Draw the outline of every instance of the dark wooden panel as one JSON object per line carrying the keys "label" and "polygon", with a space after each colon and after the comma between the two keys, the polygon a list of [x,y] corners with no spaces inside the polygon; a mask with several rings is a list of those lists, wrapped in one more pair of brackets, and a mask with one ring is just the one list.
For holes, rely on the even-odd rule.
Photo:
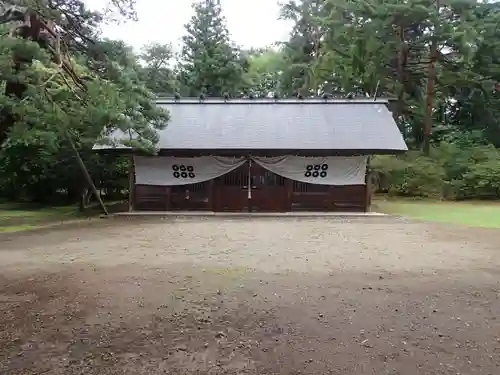
{"label": "dark wooden panel", "polygon": [[306,183],[305,182],[293,181],[292,205],[291,203],[292,210],[299,211],[328,211],[332,210],[330,198],[330,194],[331,186]]}
{"label": "dark wooden panel", "polygon": [[366,201],[367,197],[366,190],[366,185],[350,185],[346,186],[332,186],[332,199],[334,207],[334,211],[349,212],[362,212],[366,211]]}
{"label": "dark wooden panel", "polygon": [[234,187],[225,187],[221,188],[216,187],[215,194],[215,212],[245,212],[249,211],[249,201],[246,190],[240,188]]}
{"label": "dark wooden panel", "polygon": [[[287,211],[289,205],[287,192],[286,179],[269,171],[253,162],[250,169],[249,164],[245,164],[233,171],[217,179],[215,183],[215,210],[220,211],[238,212],[245,211],[268,212],[276,212]],[[251,184],[251,200],[249,197],[249,181]]]}
{"label": "dark wooden panel", "polygon": [[214,183],[214,201],[213,206],[215,211],[226,212],[239,212],[248,211],[249,207],[248,193],[249,169],[247,162],[245,164],[234,170],[216,179]]}
{"label": "dark wooden panel", "polygon": [[140,211],[163,211],[167,210],[169,198],[169,188],[165,186],[143,185],[136,185],[134,193],[135,193],[135,202],[134,209]]}
{"label": "dark wooden panel", "polygon": [[347,212],[364,212],[366,209],[366,189],[365,185],[335,186],[319,185],[307,184],[295,182],[292,197],[292,210],[301,211],[324,211]]}
{"label": "dark wooden panel", "polygon": [[287,210],[288,204],[288,198],[286,182],[286,178],[278,175],[262,167],[256,163],[252,163],[251,171],[252,189],[252,198],[250,204],[251,211],[260,212],[282,212]]}
{"label": "dark wooden panel", "polygon": [[170,210],[177,211],[177,210],[186,211],[205,211],[212,210],[211,197],[211,185],[210,181],[204,181],[206,182],[185,185],[173,186],[171,188]]}
{"label": "dark wooden panel", "polygon": [[333,206],[332,206],[329,192],[319,192],[317,193],[293,193],[292,198],[292,211],[333,211]]}
{"label": "dark wooden panel", "polygon": [[285,187],[271,187],[273,186],[260,190],[252,190],[252,198],[250,203],[252,212],[283,212],[287,211],[287,193]]}
{"label": "dark wooden panel", "polygon": [[327,193],[331,190],[331,186],[330,185],[326,185],[314,184],[296,181],[293,181],[293,192],[296,193],[315,193],[313,194],[322,193]]}

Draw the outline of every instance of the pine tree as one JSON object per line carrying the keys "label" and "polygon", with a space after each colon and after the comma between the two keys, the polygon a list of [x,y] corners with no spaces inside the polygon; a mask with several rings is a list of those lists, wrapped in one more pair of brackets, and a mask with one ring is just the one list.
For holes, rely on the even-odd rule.
{"label": "pine tree", "polygon": [[140,57],[145,66],[140,71],[140,76],[147,88],[157,95],[160,96],[173,95],[178,89],[178,83],[170,64],[174,58],[174,55],[171,44],[150,43],[142,48],[142,52]]}
{"label": "pine tree", "polygon": [[[90,176],[99,162],[91,148],[95,142],[117,130],[138,134],[137,140],[123,142],[145,147],[153,151],[158,138],[155,130],[164,128],[168,117],[165,111],[155,106],[152,96],[137,77],[137,60],[128,47],[122,43],[102,40],[97,37],[97,25],[102,18],[102,14],[89,12],[80,0],[68,0],[55,3],[42,0],[9,0],[0,14],[0,26],[6,31],[0,37],[0,75],[4,80],[0,94],[0,158],[2,185],[11,198],[28,197],[40,202],[55,196],[57,191],[65,190],[70,201],[74,201],[87,187],[91,187],[104,212],[108,213]],[[75,173],[76,165],[80,173]]]}
{"label": "pine tree", "polygon": [[306,96],[313,96],[317,95],[317,88],[312,79],[311,70],[317,61],[319,57],[321,46],[321,40],[325,31],[317,20],[325,13],[327,0],[290,0],[281,6],[282,18],[294,21],[294,26],[290,34],[290,38],[283,46],[283,51],[287,66],[283,73],[280,90],[285,96],[288,96],[300,94]]}
{"label": "pine tree", "polygon": [[186,26],[187,35],[182,38],[184,44],[182,53],[181,78],[186,91],[181,94],[192,96],[203,94],[212,97],[220,97],[226,93],[232,96],[237,96],[240,92],[243,82],[243,75],[246,69],[246,62],[241,56],[239,49],[231,43],[229,34],[219,1],[215,0],[201,0],[193,5],[195,14]]}

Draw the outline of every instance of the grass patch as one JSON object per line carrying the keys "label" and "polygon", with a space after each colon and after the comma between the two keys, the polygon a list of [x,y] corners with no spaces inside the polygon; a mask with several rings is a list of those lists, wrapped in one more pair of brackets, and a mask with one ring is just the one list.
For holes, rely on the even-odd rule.
{"label": "grass patch", "polygon": [[377,210],[384,213],[400,215],[415,219],[438,222],[458,224],[474,227],[496,228],[500,228],[500,204],[496,203],[478,202],[449,202],[418,200],[376,200],[375,203]]}
{"label": "grass patch", "polygon": [[75,207],[60,207],[54,208],[32,209],[4,209],[0,204],[0,219],[4,219],[19,218],[19,217],[26,218],[36,218],[57,217],[68,216],[75,215],[76,211]]}
{"label": "grass patch", "polygon": [[11,209],[0,204],[0,233],[9,233],[30,230],[49,223],[56,222],[65,221],[82,217],[75,207],[38,208],[30,209],[26,207],[22,209],[17,208]]}
{"label": "grass patch", "polygon": [[0,226],[0,233],[12,233],[19,232],[36,229],[38,227],[37,226],[25,224],[26,225],[14,225]]}
{"label": "grass patch", "polygon": [[[99,215],[102,212],[98,206],[91,206],[83,213],[78,211],[76,206],[43,207],[22,203],[2,203],[0,206],[0,233],[9,233],[25,231],[39,228],[50,224],[86,218]],[[123,209],[123,202],[111,202],[106,205],[111,212],[116,212]]]}

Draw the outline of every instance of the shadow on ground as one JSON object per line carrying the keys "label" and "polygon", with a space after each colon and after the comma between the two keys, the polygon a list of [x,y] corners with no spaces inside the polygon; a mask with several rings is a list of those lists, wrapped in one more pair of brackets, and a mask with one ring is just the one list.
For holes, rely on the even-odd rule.
{"label": "shadow on ground", "polygon": [[0,277],[0,373],[5,374],[364,374],[492,374],[498,372],[500,345],[497,335],[500,325],[496,317],[500,307],[497,285],[498,273],[494,270],[485,269],[473,280],[467,280],[458,274],[442,273],[436,275],[356,273],[304,274],[292,272],[273,274],[240,268],[201,268],[188,264],[167,268],[142,268],[131,265],[97,268],[89,264],[61,267],[60,271],[30,276]]}

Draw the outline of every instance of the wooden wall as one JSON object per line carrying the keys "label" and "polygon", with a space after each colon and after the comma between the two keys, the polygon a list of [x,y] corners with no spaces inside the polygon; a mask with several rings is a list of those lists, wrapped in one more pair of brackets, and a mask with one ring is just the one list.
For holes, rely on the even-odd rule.
{"label": "wooden wall", "polygon": [[[247,164],[214,180],[196,184],[168,187],[162,186],[136,185],[134,193],[134,209],[140,211],[187,211],[244,212],[273,212],[306,211],[361,212],[369,211],[369,197],[367,185],[333,186],[310,184],[293,181],[277,175],[255,164],[249,169]],[[251,200],[248,196],[248,185],[251,181]]]}

